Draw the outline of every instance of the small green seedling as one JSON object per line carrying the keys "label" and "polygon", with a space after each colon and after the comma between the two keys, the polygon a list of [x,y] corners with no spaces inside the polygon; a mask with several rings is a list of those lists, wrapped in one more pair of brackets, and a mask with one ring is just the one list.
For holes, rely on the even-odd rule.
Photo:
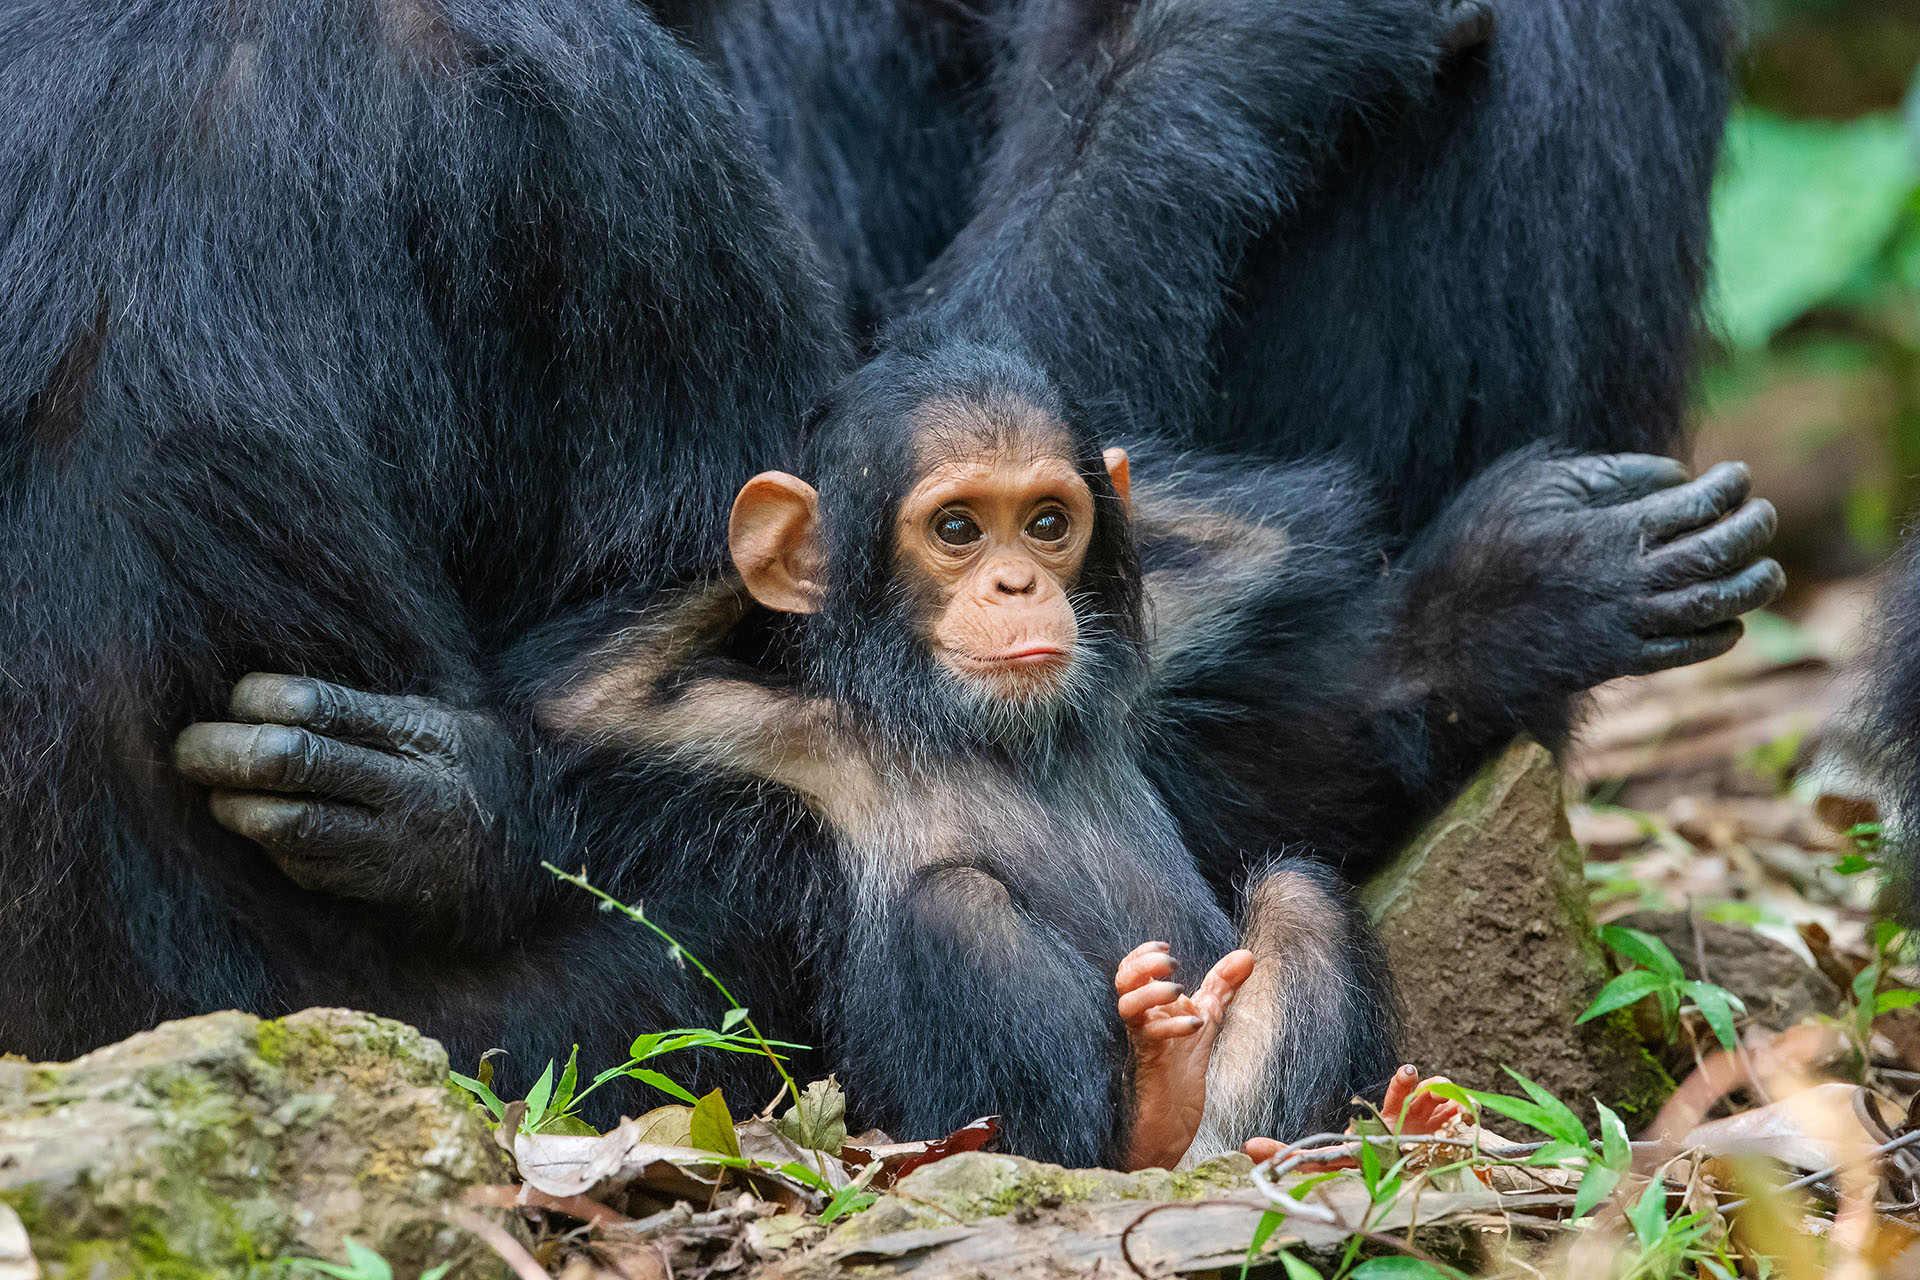
{"label": "small green seedling", "polygon": [[1601,941],[1626,960],[1643,967],[1626,970],[1608,982],[1592,1005],[1575,1021],[1583,1023],[1652,996],[1657,1003],[1665,1035],[1670,1039],[1677,1033],[1679,1016],[1684,1006],[1699,1012],[1723,1047],[1732,1052],[1738,1045],[1734,1016],[1745,1013],[1744,1003],[1730,991],[1713,983],[1687,979],[1681,965],[1664,943],[1646,932],[1608,924],[1597,931]]}
{"label": "small green seedling", "polygon": [[[348,1261],[343,1264],[305,1258],[289,1258],[283,1260],[290,1266],[309,1269],[336,1280],[393,1280],[392,1267],[381,1255],[349,1238],[344,1241]],[[441,1280],[451,1268],[451,1263],[443,1263],[420,1273],[419,1280]]]}

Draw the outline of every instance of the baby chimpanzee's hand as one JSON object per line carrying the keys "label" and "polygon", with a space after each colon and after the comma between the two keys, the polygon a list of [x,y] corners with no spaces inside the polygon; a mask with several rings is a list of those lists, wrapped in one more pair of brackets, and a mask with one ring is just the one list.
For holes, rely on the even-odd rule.
{"label": "baby chimpanzee's hand", "polygon": [[1179,967],[1165,942],[1146,942],[1129,953],[1118,966],[1115,979],[1119,1012],[1127,1029],[1134,1060],[1134,1111],[1127,1168],[1173,1168],[1185,1154],[1198,1132],[1206,1099],[1206,1078],[1213,1046],[1232,999],[1253,971],[1253,952],[1236,949],[1216,963],[1193,996],[1170,979]]}
{"label": "baby chimpanzee's hand", "polygon": [[[1434,686],[1467,702],[1491,688],[1506,705],[1523,705],[1531,696],[1563,697],[1617,676],[1644,673],[1703,660],[1727,651],[1742,634],[1741,614],[1772,602],[1785,586],[1780,566],[1761,554],[1775,530],[1775,512],[1767,501],[1749,498],[1750,477],[1744,464],[1722,463],[1689,481],[1684,466],[1667,458],[1631,454],[1552,458],[1529,453],[1504,460],[1467,488],[1408,557],[1405,601],[1420,662]],[[1523,675],[1541,687],[1520,690]]]}
{"label": "baby chimpanzee's hand", "polygon": [[209,805],[222,826],[258,842],[279,867],[302,888],[417,908],[457,894],[495,837],[499,807],[510,795],[521,768],[509,736],[485,714],[457,710],[432,698],[376,695],[304,677],[255,673],[243,677],[234,688],[230,708],[234,721],[191,724],[175,741],[175,764],[190,778],[214,789]]}

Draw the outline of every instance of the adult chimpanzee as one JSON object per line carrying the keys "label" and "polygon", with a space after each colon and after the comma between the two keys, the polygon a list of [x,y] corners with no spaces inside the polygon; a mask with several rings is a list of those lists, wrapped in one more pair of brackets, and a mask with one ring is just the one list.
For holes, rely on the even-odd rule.
{"label": "adult chimpanzee", "polygon": [[[176,1011],[344,1000],[416,1019],[464,1055],[496,1043],[531,1058],[552,1025],[604,1061],[629,1031],[691,1001],[644,945],[545,892],[532,865],[544,849],[582,859],[618,892],[632,889],[769,1007],[797,1004],[775,937],[840,911],[838,883],[786,837],[803,804],[747,776],[693,777],[683,761],[601,755],[533,785],[518,777],[531,690],[604,629],[606,612],[718,561],[719,478],[782,457],[779,425],[842,367],[831,310],[708,83],[643,16],[622,5],[340,3],[330,6],[157,6],[141,30],[16,5],[7,34],[9,231],[6,390],[21,428],[9,453],[9,720],[24,727],[6,747],[7,955],[47,984],[9,998],[1,1031],[11,1048],[58,1053]],[[1351,21],[1277,31],[1315,77],[1299,80],[1276,49],[1219,63],[1238,90],[1207,97],[1193,125],[1314,158],[1347,104],[1417,88],[1444,40],[1425,4],[1355,0]],[[201,768],[237,791],[342,792],[361,812],[221,797],[221,819],[267,840],[273,866],[214,826],[157,762],[166,732],[212,707],[221,682],[248,668],[285,669],[418,697],[372,702],[304,681],[242,683],[241,712],[322,732],[251,728],[236,765],[230,734],[200,734]],[[1169,75],[1156,92],[1114,93],[1106,156],[1196,86]],[[1063,298],[1140,328],[1139,297],[1094,274],[1073,290],[1020,297],[1018,318]],[[1605,601],[1638,597],[1641,564],[1578,586]],[[1213,217],[1190,220],[1197,262],[1225,262]],[[302,841],[315,817],[364,820],[354,839]],[[1202,47],[1213,28],[1175,25],[1162,54]],[[1587,679],[1589,648],[1540,643]],[[1494,706],[1519,677],[1473,671]],[[1131,190],[1124,182],[1078,193],[1093,208]],[[390,761],[318,745],[394,747]],[[1070,389],[1098,389],[1084,369],[1060,370]],[[1165,236],[1140,237],[1144,257],[1170,252]],[[717,818],[741,817],[717,857]],[[1085,217],[1065,224],[1099,237],[1113,226]],[[1611,663],[1631,656],[1601,630]]]}
{"label": "adult chimpanzee", "polygon": [[1884,792],[1885,827],[1884,850],[1892,881],[1890,887],[1892,912],[1909,926],[1920,926],[1920,540],[1911,535],[1899,558],[1888,570],[1862,700],[1876,778]]}
{"label": "adult chimpanzee", "polygon": [[[790,453],[786,430],[848,364],[839,308],[710,76],[643,12],[618,0],[342,0],[237,4],[158,0],[132,18],[110,4],[0,5],[0,271],[0,403],[12,427],[6,446],[0,760],[0,969],[37,975],[0,999],[0,1045],[36,1055],[64,1055],[169,1016],[231,1005],[268,1011],[335,1001],[395,1011],[445,1035],[460,1057],[499,1043],[527,1059],[561,1025],[606,1060],[635,1024],[674,1014],[677,976],[653,970],[648,944],[556,896],[534,862],[541,842],[620,826],[636,804],[652,826],[709,833],[734,798],[723,789],[637,797],[613,776],[549,778],[512,665],[516,647],[549,655],[605,630],[596,615],[720,564],[725,505],[745,475]],[[298,834],[307,811],[218,797],[213,810],[165,764],[174,732],[227,706],[229,682],[254,669],[285,670],[460,708],[437,740],[419,702],[386,702],[368,727],[257,680],[235,691],[242,710],[296,716],[436,760],[456,744],[450,804],[413,813],[403,858],[263,859],[249,835]],[[1283,79],[1295,113],[1316,125],[1431,69],[1441,24],[1423,0],[1341,0],[1371,43],[1275,27],[1266,66],[1228,65],[1266,121]],[[749,981],[773,964],[720,911],[688,910],[674,925]],[[590,846],[594,872],[620,891],[652,850]],[[1329,71],[1321,98],[1293,87],[1280,45]],[[730,898],[741,915],[777,931],[789,898]],[[322,780],[336,760],[296,755],[273,781]],[[291,735],[257,730],[253,744],[269,764]],[[714,870],[693,891],[701,908],[720,893]]]}
{"label": "adult chimpanzee", "polygon": [[[1275,160],[1262,137],[1222,96],[1238,59],[1279,58],[1298,103],[1310,103],[1354,63],[1324,56],[1331,28],[1354,43],[1422,43],[1374,12],[1288,0],[1257,7],[1029,0],[962,6],[891,0],[710,4],[656,0],[664,20],[683,32],[747,106],[779,178],[869,325],[1006,263],[991,241],[1023,233],[1097,253],[1114,237],[1163,247],[1083,282],[1088,290],[1035,317],[1030,342],[1042,362],[1085,352],[1078,317],[1113,291],[1153,301],[1136,328],[1112,333],[1094,406],[1112,424],[1284,459],[1338,452],[1385,494],[1397,536],[1409,535],[1495,457],[1538,438],[1586,449],[1670,452],[1677,448],[1707,240],[1708,197],[1725,115],[1736,7],[1730,0],[1547,0],[1452,7],[1441,39],[1455,48],[1491,40],[1454,58],[1436,90],[1422,65],[1353,89],[1358,112],[1286,115],[1301,145]],[[1093,161],[1065,182],[1106,185],[1114,200],[1078,203],[1072,228],[1046,215],[1056,192],[1041,175],[1062,154]],[[1185,63],[1177,95],[1153,87],[1170,56]],[[1188,257],[1196,219],[1216,231],[1205,255]],[[1133,101],[1123,127],[1113,120],[1115,98]]]}
{"label": "adult chimpanzee", "polygon": [[[0,496],[0,973],[0,1049],[65,1056],[170,1017],[232,1006],[267,1012],[338,1002],[405,1013],[449,1037],[462,1058],[495,1041],[527,1058],[576,1026],[602,1060],[625,1044],[634,990],[654,990],[671,1007],[676,976],[652,946],[560,899],[527,851],[560,793],[523,775],[545,765],[491,667],[530,629],[682,580],[722,556],[727,505],[745,477],[785,453],[801,412],[847,367],[837,307],[714,81],[670,36],[622,0],[545,3],[389,0],[91,3],[8,1],[0,9]],[[179,728],[224,709],[233,680],[265,667],[490,710],[462,738],[461,858],[354,868],[354,898],[335,896],[342,874],[319,864],[290,876],[209,816],[205,794],[168,763]],[[537,927],[555,940],[540,957],[502,940]]]}

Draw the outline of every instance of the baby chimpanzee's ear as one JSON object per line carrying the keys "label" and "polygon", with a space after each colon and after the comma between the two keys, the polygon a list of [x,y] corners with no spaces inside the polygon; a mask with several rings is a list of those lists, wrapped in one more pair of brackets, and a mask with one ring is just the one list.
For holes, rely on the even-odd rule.
{"label": "baby chimpanzee's ear", "polygon": [[1123,506],[1130,505],[1130,465],[1128,455],[1124,449],[1116,447],[1103,450],[1103,459],[1113,487]]}
{"label": "baby chimpanzee's ear", "polygon": [[751,478],[736,496],[729,523],[729,551],[748,591],[758,603],[777,612],[810,613],[819,611],[823,599],[819,581],[822,559],[818,528],[818,494],[812,486],[788,473],[769,471]]}

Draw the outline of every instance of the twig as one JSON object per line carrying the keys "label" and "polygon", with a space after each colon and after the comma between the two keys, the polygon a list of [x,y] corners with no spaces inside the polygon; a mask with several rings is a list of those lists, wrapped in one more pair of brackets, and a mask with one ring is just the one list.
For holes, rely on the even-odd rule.
{"label": "twig", "polygon": [[468,1209],[449,1207],[445,1212],[450,1220],[474,1234],[498,1254],[520,1280],[552,1280],[549,1275],[514,1237],[501,1227]]}
{"label": "twig", "polygon": [[[1836,1176],[1844,1169],[1854,1167],[1853,1162],[1824,1169],[1782,1185],[1777,1191],[1782,1192],[1806,1188]],[[1865,1158],[1873,1158],[1906,1148],[1920,1142],[1920,1129],[1916,1129],[1879,1145],[1865,1153]],[[1718,1207],[1721,1213],[1730,1213],[1746,1206],[1752,1197],[1747,1197]]]}

